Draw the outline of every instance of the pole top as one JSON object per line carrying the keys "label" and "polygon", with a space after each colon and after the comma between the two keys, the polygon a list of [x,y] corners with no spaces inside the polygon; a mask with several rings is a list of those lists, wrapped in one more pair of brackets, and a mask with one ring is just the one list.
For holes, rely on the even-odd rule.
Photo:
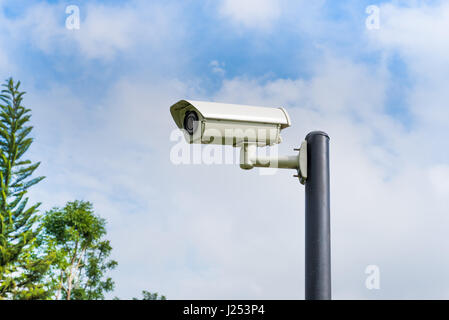
{"label": "pole top", "polygon": [[329,139],[330,139],[328,134],[323,131],[313,131],[309,133],[308,133],[305,139],[308,141],[312,136],[321,135],[327,137]]}

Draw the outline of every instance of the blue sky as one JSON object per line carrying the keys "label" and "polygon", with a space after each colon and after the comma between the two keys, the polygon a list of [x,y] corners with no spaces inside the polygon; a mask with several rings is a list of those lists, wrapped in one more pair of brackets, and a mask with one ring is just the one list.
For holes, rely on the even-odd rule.
{"label": "blue sky", "polygon": [[[0,76],[20,79],[27,94],[24,102],[33,110],[35,142],[30,150],[33,159],[43,161],[39,173],[48,177],[30,193],[46,210],[74,199],[92,200],[98,214],[108,219],[108,232],[119,267],[112,275],[116,281],[115,295],[126,299],[137,295],[142,290],[159,291],[171,298],[208,298],[302,299],[304,263],[303,190],[287,171],[265,176],[258,171],[242,172],[237,165],[175,165],[170,161],[171,135],[176,128],[169,114],[169,105],[182,98],[268,106],[285,106],[294,125],[284,132],[280,152],[291,152],[310,130],[322,129],[331,135],[333,288],[334,298],[449,298],[447,245],[449,180],[449,152],[447,147],[449,46],[449,5],[442,1],[292,1],[288,0],[152,1],[0,1]],[[367,265],[378,265],[381,276],[381,289],[369,291],[365,286]],[[80,30],[68,30],[65,26],[67,5],[80,6]],[[379,29],[366,28],[368,5],[379,6]]]}

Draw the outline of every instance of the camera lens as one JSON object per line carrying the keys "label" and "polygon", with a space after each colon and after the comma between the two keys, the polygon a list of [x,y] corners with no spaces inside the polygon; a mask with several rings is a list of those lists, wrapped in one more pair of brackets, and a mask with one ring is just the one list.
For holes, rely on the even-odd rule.
{"label": "camera lens", "polygon": [[184,128],[191,136],[196,131],[198,124],[198,120],[199,120],[197,115],[196,112],[192,111],[187,111],[184,120]]}

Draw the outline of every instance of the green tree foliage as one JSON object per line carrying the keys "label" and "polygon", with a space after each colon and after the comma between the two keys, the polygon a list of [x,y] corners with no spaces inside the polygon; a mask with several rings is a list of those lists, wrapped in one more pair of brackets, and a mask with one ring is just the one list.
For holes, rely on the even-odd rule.
{"label": "green tree foliage", "polygon": [[112,248],[109,241],[102,238],[106,235],[105,220],[95,215],[91,203],[83,201],[68,202],[63,208],[55,208],[46,213],[43,222],[44,231],[41,240],[47,251],[56,253],[56,257],[51,267],[49,285],[53,290],[53,298],[58,299],[94,300],[99,299],[104,299],[104,293],[114,290],[114,283],[111,278],[105,276],[106,271],[116,268],[117,262],[109,259]]}
{"label": "green tree foliage", "polygon": [[[69,202],[62,208],[54,208],[41,217],[38,211],[40,203],[28,204],[27,192],[30,187],[41,181],[45,177],[33,177],[33,174],[40,164],[24,159],[24,155],[34,140],[29,136],[33,128],[29,124],[31,111],[22,105],[24,92],[19,91],[20,82],[15,83],[12,78],[7,80],[0,93],[0,299],[104,299],[104,294],[114,289],[114,283],[110,277],[106,277],[106,273],[117,266],[117,262],[109,259],[112,249],[109,241],[102,238],[106,235],[105,220],[95,215],[90,202],[80,201]],[[143,300],[166,300],[165,296],[142,290]]]}
{"label": "green tree foliage", "polygon": [[28,199],[26,195],[29,188],[41,181],[45,177],[38,177],[32,178],[33,173],[39,166],[41,162],[33,163],[29,160],[24,159],[24,155],[34,140],[29,136],[33,127],[28,125],[31,116],[30,109],[25,108],[22,104],[24,93],[19,91],[20,82],[15,83],[11,77],[3,86],[0,96],[0,299],[41,299],[46,298],[46,291],[41,281],[44,274],[47,270],[54,255],[44,256],[38,252],[36,237],[40,231],[37,226],[39,218],[38,209],[40,202],[27,207]]}
{"label": "green tree foliage", "polygon": [[143,290],[142,293],[142,299],[137,298],[133,298],[133,300],[166,300],[166,298],[164,295],[158,296],[160,295],[156,292],[157,293],[152,293],[145,290]]}

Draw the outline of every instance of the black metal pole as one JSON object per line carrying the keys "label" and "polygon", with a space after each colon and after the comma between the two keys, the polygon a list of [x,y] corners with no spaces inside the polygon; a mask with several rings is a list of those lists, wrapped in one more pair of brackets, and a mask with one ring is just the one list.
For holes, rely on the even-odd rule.
{"label": "black metal pole", "polygon": [[306,137],[307,145],[307,179],[305,183],[305,296],[306,300],[331,300],[331,258],[330,235],[330,197],[329,174],[329,137],[326,133],[319,131],[310,132]]}

